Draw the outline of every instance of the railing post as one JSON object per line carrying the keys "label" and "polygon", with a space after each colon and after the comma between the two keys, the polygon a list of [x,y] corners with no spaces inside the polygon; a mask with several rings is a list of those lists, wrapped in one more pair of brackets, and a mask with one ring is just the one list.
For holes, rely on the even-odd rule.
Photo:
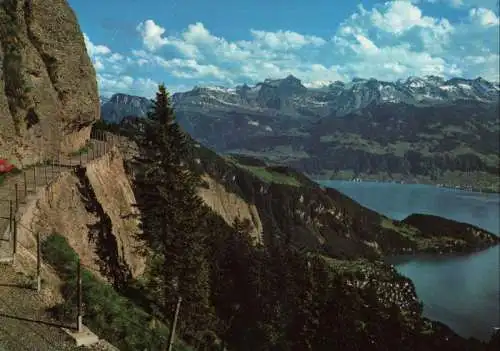
{"label": "railing post", "polygon": [[24,198],[28,197],[27,196],[27,191],[28,193],[27,186],[27,177],[26,172],[27,171],[23,170],[23,174],[24,186]]}
{"label": "railing post", "polygon": [[[14,217],[13,208],[13,201],[11,200],[9,200],[9,230],[11,237],[13,234],[13,215]],[[10,238],[9,239],[10,241]]]}
{"label": "railing post", "polygon": [[41,251],[40,234],[41,233],[37,232],[37,277],[37,292],[40,292],[41,290]]}
{"label": "railing post", "polygon": [[18,183],[15,183],[15,213],[17,213],[19,206],[18,189]]}
{"label": "railing post", "polygon": [[14,214],[13,223],[13,254],[14,258],[17,252],[17,220],[15,215]]}
{"label": "railing post", "polygon": [[81,263],[80,258],[78,258],[77,267],[77,329],[78,333],[83,331],[82,314],[82,286],[81,267]]}

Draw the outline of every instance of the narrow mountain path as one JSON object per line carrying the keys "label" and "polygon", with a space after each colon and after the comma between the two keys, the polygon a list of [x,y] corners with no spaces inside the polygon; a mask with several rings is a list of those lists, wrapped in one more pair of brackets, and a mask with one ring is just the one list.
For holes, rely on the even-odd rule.
{"label": "narrow mountain path", "polygon": [[25,275],[15,272],[10,265],[0,265],[0,350],[77,350],[76,346],[73,340],[61,329],[61,325],[54,321],[46,314],[45,309],[47,304],[41,295],[31,288],[26,286],[29,281]]}
{"label": "narrow mountain path", "polygon": [[[9,261],[12,256],[12,232],[9,226],[10,210],[11,202],[15,213],[16,199],[19,207],[17,214],[17,219],[22,211],[23,207],[30,195],[36,194],[37,189],[45,186],[63,172],[69,170],[73,167],[80,165],[84,165],[93,160],[104,155],[112,147],[111,143],[107,143],[103,141],[91,139],[90,146],[85,154],[66,155],[62,155],[52,162],[45,164],[32,166],[16,174],[12,174],[6,177],[0,187],[0,263]],[[16,184],[17,186],[17,198],[16,195]]]}
{"label": "narrow mountain path", "polygon": [[[34,288],[35,280],[33,274],[27,275],[24,268],[19,268],[17,261],[14,265],[1,263],[10,263],[13,256],[13,246],[12,233],[9,227],[10,207],[11,202],[14,209],[16,200],[16,183],[17,187],[18,212],[14,214],[19,218],[30,198],[36,195],[37,191],[58,177],[63,171],[67,171],[78,165],[84,165],[93,160],[102,156],[113,147],[110,143],[91,139],[91,146],[86,154],[60,157],[55,162],[30,167],[19,173],[8,175],[0,186],[0,351],[21,350],[82,350],[76,347],[75,342],[62,329],[62,325],[56,321],[52,320],[45,310],[55,302],[48,289],[44,290],[42,281],[42,292],[37,292]],[[97,344],[84,350],[117,350],[103,340]]]}

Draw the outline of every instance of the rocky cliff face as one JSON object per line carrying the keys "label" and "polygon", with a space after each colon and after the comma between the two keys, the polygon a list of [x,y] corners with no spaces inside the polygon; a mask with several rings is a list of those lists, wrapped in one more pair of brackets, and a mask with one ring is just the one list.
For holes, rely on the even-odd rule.
{"label": "rocky cliff face", "polygon": [[43,237],[54,232],[63,235],[80,257],[84,265],[95,273],[112,281],[123,279],[123,274],[130,274],[133,278],[141,275],[145,267],[145,262],[142,256],[136,254],[135,250],[138,246],[135,236],[140,229],[137,217],[137,209],[133,206],[136,202],[132,187],[124,169],[123,156],[118,150],[113,149],[104,156],[91,162],[84,167],[64,172],[35,196],[24,211],[19,223],[18,239],[22,246],[35,251],[36,244],[33,232],[41,232]]}
{"label": "rocky cliff face", "polygon": [[4,0],[0,5],[0,93],[0,158],[6,158],[21,166],[37,162],[56,154],[59,150],[63,152],[71,152],[83,146],[89,137],[92,123],[100,116],[100,106],[95,71],[86,51],[83,36],[74,13],[65,0]]}

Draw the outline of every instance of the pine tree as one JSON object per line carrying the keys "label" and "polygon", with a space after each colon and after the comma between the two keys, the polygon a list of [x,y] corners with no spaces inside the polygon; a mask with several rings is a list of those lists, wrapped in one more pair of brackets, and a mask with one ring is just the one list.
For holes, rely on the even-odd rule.
{"label": "pine tree", "polygon": [[140,199],[143,227],[139,238],[147,244],[143,252],[149,257],[150,288],[154,293],[154,298],[158,301],[165,319],[169,317],[178,295],[182,296],[183,301],[179,330],[193,332],[205,327],[204,322],[208,323],[207,319],[209,306],[209,275],[204,234],[206,208],[197,193],[198,177],[188,169],[188,160],[190,156],[190,147],[188,139],[175,120],[174,112],[170,104],[169,95],[164,85],[160,85],[153,108],[144,124],[143,133],[136,139],[141,153],[136,159],[139,170],[136,182]]}

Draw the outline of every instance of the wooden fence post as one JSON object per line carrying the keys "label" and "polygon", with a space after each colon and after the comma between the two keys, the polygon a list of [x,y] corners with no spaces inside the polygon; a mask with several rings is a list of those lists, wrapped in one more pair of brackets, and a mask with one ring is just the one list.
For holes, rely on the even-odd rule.
{"label": "wooden fence post", "polygon": [[27,177],[26,172],[27,171],[23,170],[23,174],[24,186],[24,198],[28,197],[27,196]]}
{"label": "wooden fence post", "polygon": [[33,169],[34,185],[34,192],[36,193],[37,184],[36,175],[36,166],[34,166]]}
{"label": "wooden fence post", "polygon": [[17,213],[19,206],[18,189],[18,183],[15,183],[15,213]]}
{"label": "wooden fence post", "polygon": [[[11,200],[9,200],[9,229],[11,237],[13,234],[13,218],[14,214],[13,209],[13,201]],[[10,238],[9,239],[10,241]]]}
{"label": "wooden fence post", "polygon": [[13,223],[13,256],[15,256],[17,252],[17,220],[15,215],[14,214]]}
{"label": "wooden fence post", "polygon": [[37,232],[37,239],[36,237],[37,243],[37,292],[40,292],[41,290],[41,251],[40,234],[41,233]]}
{"label": "wooden fence post", "polygon": [[77,267],[77,329],[78,333],[83,331],[82,318],[82,286],[81,267],[81,263],[80,258],[78,258]]}

